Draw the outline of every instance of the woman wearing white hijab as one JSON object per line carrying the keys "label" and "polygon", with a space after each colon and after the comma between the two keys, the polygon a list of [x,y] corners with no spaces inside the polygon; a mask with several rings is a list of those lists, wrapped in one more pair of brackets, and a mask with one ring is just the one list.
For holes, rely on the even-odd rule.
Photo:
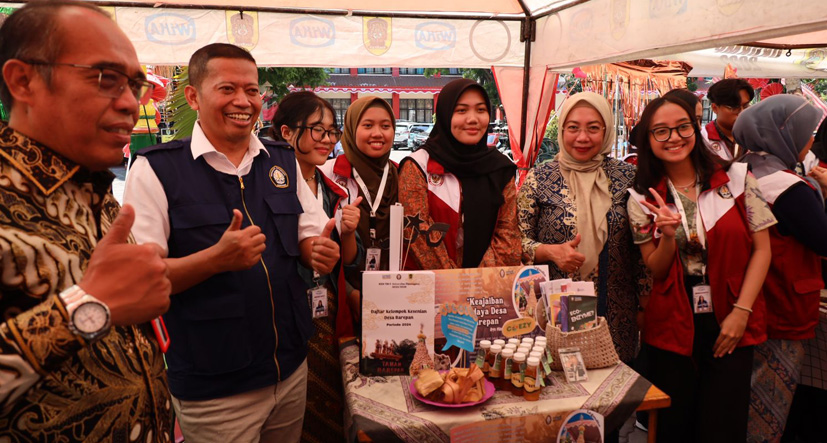
{"label": "woman wearing white hijab", "polygon": [[548,264],[552,279],[565,278],[594,282],[598,297],[598,314],[607,318],[615,346],[621,359],[629,363],[635,356],[638,340],[638,332],[635,320],[638,307],[638,296],[646,285],[646,278],[639,250],[633,243],[626,209],[627,189],[632,186],[636,166],[608,157],[616,136],[611,109],[605,98],[593,92],[582,92],[568,98],[561,109],[558,142],[561,149],[554,160],[539,165],[529,172],[518,196],[518,215],[523,238],[523,259],[525,263]]}
{"label": "woman wearing white hijab", "polygon": [[827,217],[819,184],[827,184],[827,173],[817,165],[810,173],[818,182],[796,175],[796,164],[804,159],[814,142],[813,132],[823,114],[800,96],[784,94],[770,97],[743,112],[732,130],[737,142],[749,151],[739,160],[750,165],[760,188],[778,221],[770,230],[772,260],[763,288],[767,309],[767,341],[755,347],[753,366],[748,441],[780,441],[798,381],[804,356],[803,340],[814,337],[819,318],[819,294],[823,287],[820,256],[827,256]]}

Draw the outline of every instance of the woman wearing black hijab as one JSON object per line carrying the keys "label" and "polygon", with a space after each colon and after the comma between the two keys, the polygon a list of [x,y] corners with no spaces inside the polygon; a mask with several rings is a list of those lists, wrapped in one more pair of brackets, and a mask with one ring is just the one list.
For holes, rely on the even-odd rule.
{"label": "woman wearing black hijab", "polygon": [[435,125],[424,147],[402,161],[399,172],[399,200],[404,206],[408,220],[404,236],[412,241],[403,259],[406,269],[445,269],[519,265],[521,246],[516,214],[515,165],[497,150],[487,147],[487,129],[490,118],[490,101],[484,89],[473,80],[459,79],[447,84],[441,91],[437,105]]}

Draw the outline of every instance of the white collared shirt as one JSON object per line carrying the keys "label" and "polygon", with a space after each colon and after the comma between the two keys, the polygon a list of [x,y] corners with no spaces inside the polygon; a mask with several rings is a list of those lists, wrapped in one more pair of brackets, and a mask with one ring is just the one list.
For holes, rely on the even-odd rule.
{"label": "white collared shirt", "polygon": [[[139,155],[134,161],[127,175],[124,191],[124,203],[134,206],[136,217],[132,229],[132,233],[139,244],[153,242],[159,245],[167,252],[170,229],[168,203],[163,186],[146,158]],[[207,138],[197,121],[193,129],[191,144],[193,160],[203,156],[208,165],[218,172],[243,177],[250,172],[254,159],[258,155],[270,155],[257,137],[251,136],[249,147],[237,169],[224,154],[216,150]],[[300,242],[306,238],[320,235],[328,219],[309,187],[298,184],[296,188],[298,197],[304,212],[299,215],[298,236]],[[301,177],[299,166],[296,161],[296,178]]]}

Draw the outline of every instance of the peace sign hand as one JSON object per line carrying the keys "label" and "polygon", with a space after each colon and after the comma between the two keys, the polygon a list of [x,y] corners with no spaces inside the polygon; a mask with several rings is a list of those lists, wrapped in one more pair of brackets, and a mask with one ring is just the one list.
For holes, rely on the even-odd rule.
{"label": "peace sign hand", "polygon": [[672,211],[660,196],[653,188],[649,188],[649,190],[656,202],[657,206],[651,204],[645,201],[640,201],[644,206],[649,209],[654,216],[654,221],[657,229],[659,229],[663,236],[669,238],[674,238],[677,228],[681,222],[681,218],[680,214]]}

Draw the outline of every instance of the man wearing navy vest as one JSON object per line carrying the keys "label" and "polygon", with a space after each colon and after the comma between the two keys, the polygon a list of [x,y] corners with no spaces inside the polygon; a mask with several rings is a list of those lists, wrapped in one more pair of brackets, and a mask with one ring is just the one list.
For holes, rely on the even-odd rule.
{"label": "man wearing navy vest", "polygon": [[328,220],[307,186],[297,186],[298,166],[293,151],[261,141],[251,134],[262,106],[255,60],[244,50],[229,44],[211,44],[196,51],[190,60],[186,99],[199,116],[191,138],[141,150],[129,174],[123,198],[135,206],[136,221],[132,231],[139,242],[156,242],[167,249],[173,296],[169,312],[164,316],[171,341],[167,355],[169,386],[182,431],[188,441],[206,442],[299,440],[305,406],[307,367],[307,340],[313,331],[306,288],[296,270],[298,260],[324,274],[329,272],[339,257],[338,245],[328,238],[334,220]]}

